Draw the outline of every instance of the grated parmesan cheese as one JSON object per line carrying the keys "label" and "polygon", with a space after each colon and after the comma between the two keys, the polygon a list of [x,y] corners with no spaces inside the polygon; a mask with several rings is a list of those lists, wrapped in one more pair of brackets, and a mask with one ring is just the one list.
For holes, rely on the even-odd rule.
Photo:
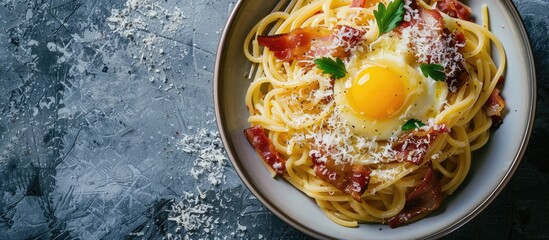
{"label": "grated parmesan cheese", "polygon": [[183,196],[181,201],[173,205],[170,211],[172,216],[167,218],[168,220],[175,221],[178,226],[176,231],[183,229],[188,233],[196,230],[211,231],[216,223],[220,219],[215,219],[207,213],[214,207],[209,204],[201,203],[199,197],[191,193],[185,192]]}
{"label": "grated parmesan cheese", "polygon": [[122,9],[112,9],[111,14],[106,20],[111,32],[125,38],[132,47],[127,49],[128,53],[135,61],[132,65],[137,63],[142,65],[142,69],[147,69],[149,76],[146,78],[152,83],[158,82],[162,84],[157,88],[166,91],[176,88],[180,89],[183,86],[174,87],[174,85],[162,86],[168,82],[167,72],[171,70],[172,66],[164,66],[173,58],[185,57],[189,52],[189,48],[185,47],[178,51],[181,56],[177,56],[176,52],[171,49],[169,51],[163,48],[170,44],[175,47],[179,44],[174,40],[176,35],[186,28],[183,20],[187,19],[180,8],[168,6],[164,1],[146,0],[127,0]]}
{"label": "grated parmesan cheese", "polygon": [[[184,192],[177,203],[174,202],[169,210],[168,220],[173,221],[176,225],[175,233],[167,233],[166,238],[171,239],[231,239],[244,236],[247,231],[248,227],[240,222],[242,215],[229,225],[226,218],[216,216],[227,216],[219,214],[224,212],[236,210],[222,203],[225,201],[231,201],[230,196],[224,195],[219,187],[220,183],[225,183],[225,175],[224,171],[227,166],[227,161],[218,132],[205,129],[197,128],[193,134],[183,134],[181,138],[176,145],[179,150],[195,157],[192,168],[189,174],[201,184],[204,182],[211,184],[206,189],[202,189],[195,185],[196,193]],[[234,229],[229,235],[225,231],[228,229]],[[217,230],[222,223],[224,226],[223,230]],[[189,126],[189,130],[194,129]]]}
{"label": "grated parmesan cheese", "polygon": [[224,170],[228,160],[224,152],[222,143],[218,133],[214,131],[209,131],[205,129],[199,129],[195,135],[188,135],[184,134],[181,140],[177,144],[179,150],[196,156],[190,174],[194,179],[199,180],[202,175],[207,175],[207,181],[212,185],[218,185],[223,182],[225,182]]}
{"label": "grated parmesan cheese", "polygon": [[381,144],[377,142],[375,138],[369,139],[353,134],[352,130],[348,126],[346,120],[341,116],[340,111],[341,107],[334,107],[334,113],[328,116],[323,125],[314,129],[310,133],[304,134],[295,134],[292,138],[295,142],[312,146],[309,155],[320,162],[326,162],[329,158],[333,160],[338,164],[349,162],[355,162],[365,164],[374,164],[392,161],[395,155],[395,151],[391,147],[392,142]]}
{"label": "grated parmesan cheese", "polygon": [[395,168],[391,168],[387,169],[377,169],[372,171],[370,177],[375,178],[377,181],[382,182],[389,182],[393,180],[395,176],[396,176],[401,173],[401,169]]}

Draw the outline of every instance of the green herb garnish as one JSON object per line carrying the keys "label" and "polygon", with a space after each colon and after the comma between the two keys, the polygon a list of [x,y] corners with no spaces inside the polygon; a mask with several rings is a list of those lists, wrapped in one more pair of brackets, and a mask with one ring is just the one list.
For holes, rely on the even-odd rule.
{"label": "green herb garnish", "polygon": [[446,77],[446,75],[444,72],[444,67],[440,65],[436,64],[422,64],[421,63],[420,68],[422,72],[425,77],[429,77],[436,81],[445,81]]}
{"label": "green herb garnish", "polygon": [[410,119],[403,125],[401,129],[404,131],[407,131],[412,130],[427,125],[422,122],[416,119]]}
{"label": "green herb garnish", "polygon": [[338,58],[334,60],[328,57],[322,57],[324,58],[315,59],[314,62],[316,64],[317,68],[323,71],[322,73],[326,74],[330,74],[332,78],[337,79],[345,77],[347,73],[345,66],[342,60]]}
{"label": "green herb garnish", "polygon": [[383,34],[391,31],[399,25],[404,18],[405,11],[404,10],[404,4],[403,0],[396,0],[389,3],[387,7],[382,3],[379,3],[377,11],[374,9],[374,14],[379,30],[379,37]]}

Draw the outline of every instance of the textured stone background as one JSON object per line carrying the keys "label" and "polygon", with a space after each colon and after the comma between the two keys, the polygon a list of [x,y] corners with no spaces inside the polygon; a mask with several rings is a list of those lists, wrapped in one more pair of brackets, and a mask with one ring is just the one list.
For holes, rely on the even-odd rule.
{"label": "textured stone background", "polygon": [[[305,235],[290,227],[266,210],[242,184],[225,157],[221,153],[222,147],[217,136],[213,110],[212,91],[213,68],[216,49],[222,29],[235,2],[208,0],[1,0],[0,9],[0,239],[159,239],[203,238],[256,239],[308,239]],[[538,105],[535,125],[528,150],[513,179],[497,199],[482,214],[446,238],[451,239],[483,239],[493,236],[502,239],[549,239],[547,214],[549,210],[549,165],[545,159],[549,154],[545,138],[549,133],[549,29],[549,0],[514,0],[528,32],[534,53],[538,84]],[[180,225],[173,220],[184,216],[195,222],[202,220],[211,225]],[[210,165],[198,164],[205,158]]]}

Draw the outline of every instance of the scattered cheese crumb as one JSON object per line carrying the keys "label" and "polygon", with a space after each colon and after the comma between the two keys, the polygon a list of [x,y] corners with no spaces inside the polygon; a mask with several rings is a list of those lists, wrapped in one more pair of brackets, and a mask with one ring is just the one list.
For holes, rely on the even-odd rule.
{"label": "scattered cheese crumb", "polygon": [[198,181],[202,175],[207,174],[207,181],[212,185],[217,185],[225,181],[224,170],[228,160],[224,152],[222,143],[217,131],[209,131],[205,129],[198,129],[197,133],[193,135],[183,135],[182,139],[177,143],[178,149],[197,157],[196,158],[193,163],[194,165],[189,173]]}
{"label": "scattered cheese crumb", "polygon": [[186,192],[185,192],[183,196],[181,201],[173,205],[170,211],[172,216],[168,218],[168,220],[175,221],[178,226],[176,230],[177,231],[184,229],[188,234],[192,235],[192,231],[200,230],[205,231],[211,231],[214,227],[215,221],[209,212],[214,207],[209,204],[201,203],[199,196]]}

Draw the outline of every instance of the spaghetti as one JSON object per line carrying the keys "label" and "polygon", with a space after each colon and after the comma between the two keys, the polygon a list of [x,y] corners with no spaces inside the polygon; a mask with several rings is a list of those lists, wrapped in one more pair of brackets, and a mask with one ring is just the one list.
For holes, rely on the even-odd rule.
{"label": "spaghetti", "polygon": [[[289,3],[285,11],[271,13],[260,21],[247,36],[244,45],[244,54],[254,65],[249,77],[253,79],[245,97],[252,127],[244,131],[250,142],[260,155],[272,176],[280,175],[299,190],[313,198],[329,219],[343,226],[353,227],[362,222],[388,223],[392,228],[420,218],[439,207],[444,197],[453,193],[465,179],[471,164],[471,152],[480,148],[487,143],[491,129],[501,124],[501,115],[505,104],[497,87],[501,81],[505,63],[505,54],[501,42],[488,30],[488,14],[486,5],[482,9],[483,26],[470,22],[471,10],[461,2],[454,0],[429,1],[392,0],[294,0]],[[500,59],[498,65],[492,58],[492,45]]]}

